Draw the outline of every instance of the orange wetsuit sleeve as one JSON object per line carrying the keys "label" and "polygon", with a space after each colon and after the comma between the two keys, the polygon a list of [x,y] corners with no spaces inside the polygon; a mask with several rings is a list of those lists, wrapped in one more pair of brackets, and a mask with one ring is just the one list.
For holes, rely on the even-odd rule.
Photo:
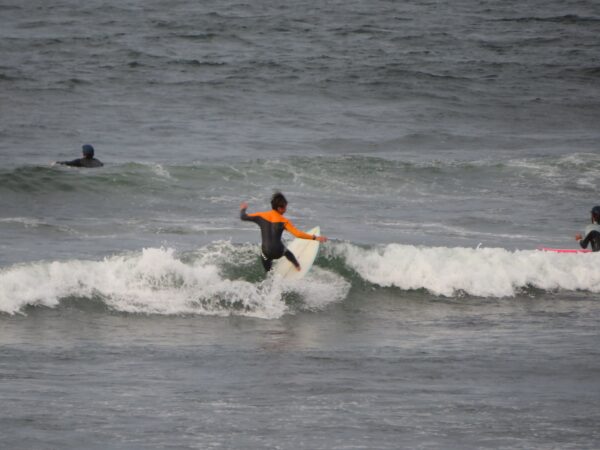
{"label": "orange wetsuit sleeve", "polygon": [[285,229],[289,232],[295,236],[299,238],[312,240],[313,239],[313,235],[308,234],[295,228],[291,221],[287,220],[286,219],[285,225]]}

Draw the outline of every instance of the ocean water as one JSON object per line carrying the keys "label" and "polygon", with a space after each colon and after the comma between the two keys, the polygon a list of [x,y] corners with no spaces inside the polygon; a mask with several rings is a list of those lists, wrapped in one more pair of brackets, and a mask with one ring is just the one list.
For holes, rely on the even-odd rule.
{"label": "ocean water", "polygon": [[[316,2],[150,0],[25,2],[4,0],[0,10],[0,449],[266,448],[281,449],[576,449],[600,447],[600,257],[596,254],[560,254],[538,251],[539,247],[578,248],[573,236],[588,224],[590,207],[600,203],[600,7],[595,1],[338,1]],[[302,230],[318,225],[328,238],[307,278],[292,283],[264,275],[259,259],[259,229],[239,219],[239,202],[248,200],[251,212],[268,209],[270,195],[280,189],[290,201],[287,216]],[[51,164],[55,161],[77,158],[83,143],[93,144],[104,168],[86,171]]]}

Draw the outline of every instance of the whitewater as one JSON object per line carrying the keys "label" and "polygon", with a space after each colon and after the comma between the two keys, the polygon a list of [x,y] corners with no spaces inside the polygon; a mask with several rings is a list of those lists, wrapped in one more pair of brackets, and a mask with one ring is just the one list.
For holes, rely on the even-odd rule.
{"label": "whitewater", "polygon": [[[22,313],[30,306],[56,307],[64,299],[75,298],[102,301],[109,309],[120,312],[154,314],[235,314],[270,319],[280,317],[287,312],[286,295],[292,292],[300,297],[301,309],[325,308],[329,303],[343,301],[354,284],[371,284],[374,289],[393,287],[402,291],[423,290],[435,296],[453,297],[465,295],[486,298],[514,297],[535,289],[551,292],[560,291],[579,291],[600,292],[599,254],[558,254],[539,251],[510,251],[498,248],[476,248],[422,247],[394,244],[372,248],[345,243],[328,243],[310,276],[303,280],[291,282],[272,276],[264,280],[258,276],[256,246],[235,246],[228,242],[222,242],[186,254],[177,254],[172,248],[148,248],[138,252],[112,256],[99,261],[77,260],[30,263],[3,268],[0,272],[0,311],[11,314]],[[237,266],[232,274],[232,265]]]}

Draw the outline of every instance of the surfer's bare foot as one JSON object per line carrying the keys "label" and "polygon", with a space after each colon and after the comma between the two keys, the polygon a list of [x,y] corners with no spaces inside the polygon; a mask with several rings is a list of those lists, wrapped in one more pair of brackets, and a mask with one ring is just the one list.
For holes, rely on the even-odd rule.
{"label": "surfer's bare foot", "polygon": [[295,266],[295,267],[297,271],[301,271],[301,267],[302,266],[299,265]]}

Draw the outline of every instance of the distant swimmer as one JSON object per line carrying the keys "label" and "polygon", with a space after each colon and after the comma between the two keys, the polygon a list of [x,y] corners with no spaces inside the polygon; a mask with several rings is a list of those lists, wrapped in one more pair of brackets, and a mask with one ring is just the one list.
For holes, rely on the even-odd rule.
{"label": "distant swimmer", "polygon": [[93,168],[102,167],[103,163],[94,157],[94,149],[92,145],[86,144],[82,146],[82,153],[83,157],[69,161],[57,161],[56,164],[65,165],[75,167],[89,168]]}
{"label": "distant swimmer", "polygon": [[591,243],[592,252],[596,252],[600,251],[600,206],[594,206],[591,211],[591,220],[592,224],[587,226],[585,230],[585,238],[579,233],[576,234],[575,238],[579,243],[581,247],[585,249]]}
{"label": "distant swimmer", "polygon": [[262,240],[261,253],[261,261],[266,272],[271,270],[273,260],[278,259],[284,256],[294,265],[297,270],[301,270],[300,265],[294,255],[286,248],[281,239],[284,229],[299,238],[324,242],[328,240],[325,236],[310,235],[295,228],[291,221],[283,216],[287,209],[288,202],[282,193],[278,192],[272,196],[271,202],[272,210],[268,211],[249,214],[245,213],[248,206],[248,202],[242,202],[240,206],[240,216],[241,220],[254,222],[260,227]]}

